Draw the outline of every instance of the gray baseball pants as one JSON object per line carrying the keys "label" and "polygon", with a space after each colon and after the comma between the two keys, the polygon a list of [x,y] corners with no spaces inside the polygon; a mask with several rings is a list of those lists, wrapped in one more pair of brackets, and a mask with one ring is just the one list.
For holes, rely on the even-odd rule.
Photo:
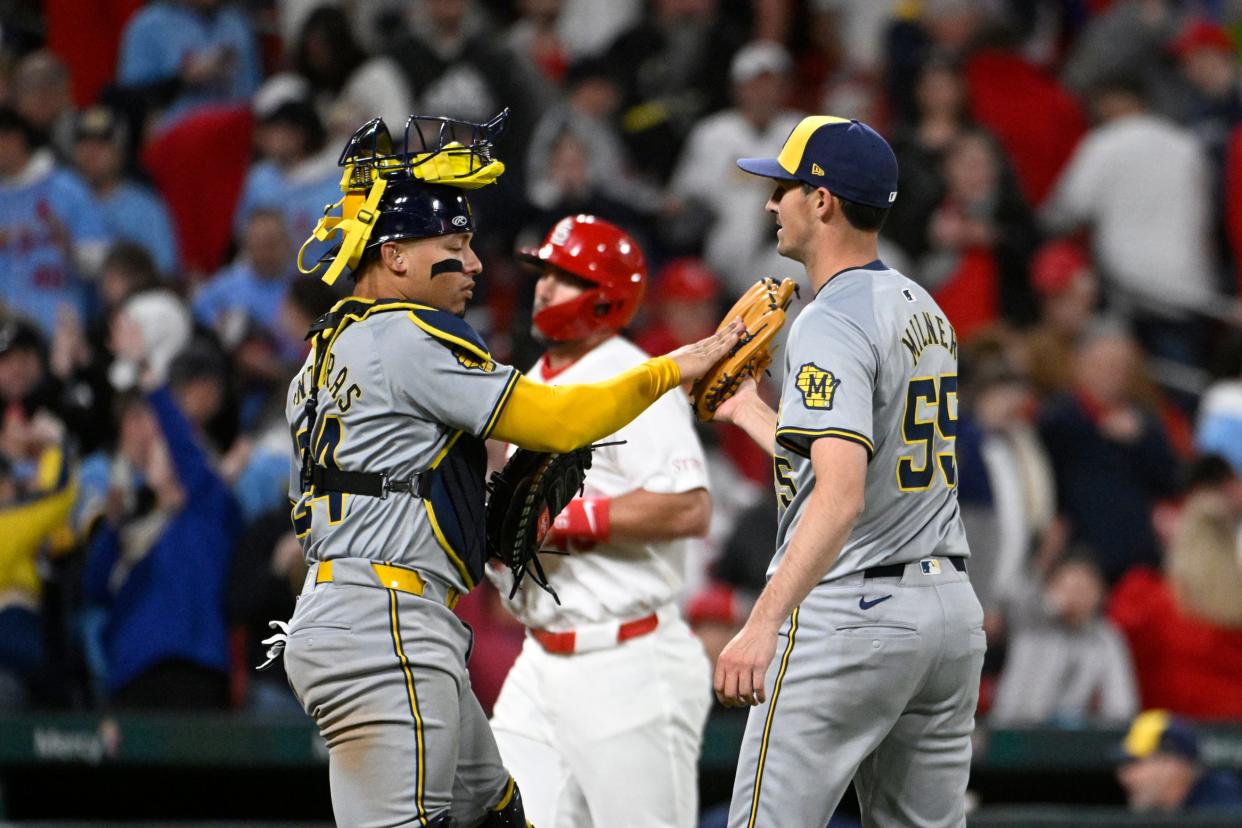
{"label": "gray baseball pants", "polygon": [[313,567],[291,622],[284,654],[286,672],[297,698],[318,726],[328,746],[331,795],[336,824],[353,828],[427,825],[451,812],[455,828],[474,826],[505,796],[510,776],[502,764],[486,718],[471,689],[466,663],[471,642],[471,631],[441,602],[381,586],[365,561],[334,561],[334,582],[315,584]]}
{"label": "gray baseball pants", "polygon": [[781,629],[775,658],[765,677],[767,701],[751,710],[740,754],[728,828],[820,828],[827,823],[851,781],[855,784],[865,828],[958,828],[965,825],[964,801],[971,759],[971,739],[985,644],[981,608],[967,577],[942,557],[907,564],[901,577],[864,578],[861,573],[816,586]]}

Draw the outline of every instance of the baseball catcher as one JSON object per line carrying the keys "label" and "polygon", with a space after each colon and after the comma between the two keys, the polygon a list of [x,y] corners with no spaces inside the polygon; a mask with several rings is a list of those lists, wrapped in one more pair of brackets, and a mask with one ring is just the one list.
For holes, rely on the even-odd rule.
{"label": "baseball catcher", "polygon": [[[554,388],[527,381],[518,371],[495,360],[482,339],[462,317],[484,267],[471,247],[477,224],[466,194],[491,183],[505,170],[493,150],[507,117],[504,112],[486,124],[412,115],[398,140],[379,118],[358,129],[341,154],[343,199],[329,207],[297,258],[305,273],[327,266],[322,278],[331,283],[348,271],[353,292],[311,327],[311,352],[288,388],[286,415],[295,451],[289,489],[294,527],[310,566],[305,586],[286,632],[279,635],[290,685],[328,744],[332,803],[339,825],[469,825],[489,828],[527,825],[521,794],[505,767],[465,671],[472,635],[452,611],[458,599],[482,579],[490,545],[485,533],[486,438],[567,458],[631,421],[669,390],[703,372],[736,342],[736,327],[600,382]],[[560,502],[562,484],[550,485],[564,459],[547,463],[543,478],[513,488],[526,504],[542,497],[533,525],[515,520],[513,538],[539,537],[539,516]],[[306,266],[310,245],[336,245]]]}

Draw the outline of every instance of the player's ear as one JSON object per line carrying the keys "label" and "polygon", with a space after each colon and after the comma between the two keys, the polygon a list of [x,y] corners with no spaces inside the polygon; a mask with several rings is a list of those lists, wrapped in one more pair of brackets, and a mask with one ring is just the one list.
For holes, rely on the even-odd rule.
{"label": "player's ear", "polygon": [[380,256],[386,268],[399,275],[407,275],[409,268],[408,256],[402,250],[399,244],[395,242],[384,242],[380,248]]}
{"label": "player's ear", "polygon": [[815,211],[818,218],[825,222],[830,220],[838,206],[835,198],[825,187],[819,187],[811,194],[812,206]]}

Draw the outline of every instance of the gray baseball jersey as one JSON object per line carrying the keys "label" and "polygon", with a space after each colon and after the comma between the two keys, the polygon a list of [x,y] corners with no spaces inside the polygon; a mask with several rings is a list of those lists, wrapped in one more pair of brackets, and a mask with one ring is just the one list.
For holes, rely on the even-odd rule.
{"label": "gray baseball jersey", "polygon": [[[460,438],[455,435],[486,436],[518,376],[516,369],[498,364],[478,352],[478,336],[459,318],[437,310],[400,310],[373,314],[346,327],[330,348],[318,399],[315,457],[322,464],[346,470],[389,473],[394,477],[406,477],[427,468]],[[300,452],[295,452],[290,478],[293,519],[309,562],[358,557],[402,564],[433,575],[464,594],[476,583],[448,524],[433,498],[393,495],[386,498],[300,490]],[[313,370],[310,356],[290,387],[285,411],[296,445],[306,438],[304,403]]]}
{"label": "gray baseball jersey", "polygon": [[[466,671],[472,633],[451,611],[456,596],[476,584],[482,571],[483,444],[519,376],[517,370],[494,363],[476,333],[462,320],[445,312],[410,304],[350,299],[336,306],[316,347],[323,356],[313,428],[307,422],[306,403],[315,366],[310,358],[291,384],[285,410],[296,446],[309,439],[323,489],[302,488],[299,450],[290,474],[293,521],[311,568],[288,631],[283,658],[292,689],[328,743],[333,809],[341,825],[429,825],[450,813],[462,825],[472,825],[513,790]],[[356,484],[381,472],[396,480],[422,474],[412,491],[389,491],[382,497]],[[329,484],[328,469],[345,485]],[[419,573],[411,587],[410,568]]]}
{"label": "gray baseball jersey", "polygon": [[957,341],[953,330],[936,303],[919,285],[878,262],[835,275],[793,323],[785,353],[785,379],[779,413],[775,467],[779,515],[777,549],[769,575],[781,560],[815,482],[809,447],[816,437],[833,436],[857,442],[868,450],[864,511],[824,581],[882,564],[910,562],[933,555],[967,557],[969,553],[955,493],[957,478],[954,449],[957,414]]}
{"label": "gray baseball jersey", "polygon": [[728,828],[777,828],[825,825],[851,782],[855,784],[865,825],[959,828],[965,824],[964,799],[971,754],[970,738],[984,648],[981,609],[964,570],[968,552],[954,492],[957,480],[955,460],[957,343],[952,328],[932,298],[913,282],[878,262],[836,274],[795,321],[788,340],[774,460],[779,511],[777,565],[789,545],[816,481],[809,455],[815,438],[839,438],[857,442],[869,452],[864,508],[833,567],[781,626],[777,653],[765,676],[766,701],[751,711],[740,753]]}

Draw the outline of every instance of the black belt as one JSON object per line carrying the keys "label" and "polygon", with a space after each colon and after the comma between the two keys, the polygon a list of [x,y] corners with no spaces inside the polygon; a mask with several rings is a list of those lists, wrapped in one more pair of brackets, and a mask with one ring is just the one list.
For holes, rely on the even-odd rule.
{"label": "black belt", "polygon": [[426,497],[428,480],[424,475],[413,474],[405,478],[394,478],[385,473],[376,473],[345,471],[316,464],[311,468],[310,482],[318,492],[339,492],[362,495],[386,499],[390,492],[408,493],[416,497]]}
{"label": "black belt", "polygon": [[[864,579],[869,579],[889,577],[903,577],[907,563],[898,563],[867,568],[864,572]],[[967,571],[965,558],[955,556],[947,558],[956,570],[963,573]]]}

